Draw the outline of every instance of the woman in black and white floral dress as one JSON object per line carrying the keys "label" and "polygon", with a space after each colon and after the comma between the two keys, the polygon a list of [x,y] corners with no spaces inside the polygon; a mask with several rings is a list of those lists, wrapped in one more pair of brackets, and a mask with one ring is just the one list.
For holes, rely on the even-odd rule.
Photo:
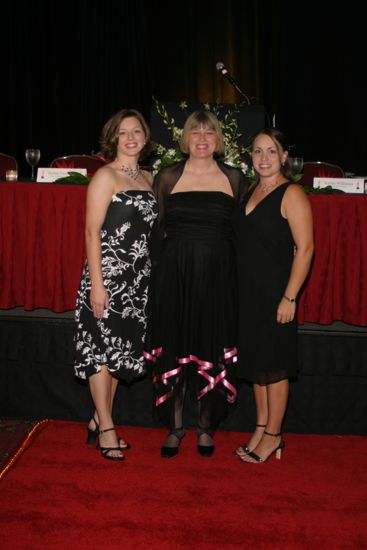
{"label": "woman in black and white floral dress", "polygon": [[128,381],[144,374],[143,352],[146,324],[146,310],[150,269],[148,243],[152,226],[157,214],[157,206],[151,187],[151,175],[139,168],[138,161],[150,147],[150,132],[141,114],[134,110],[122,110],[115,114],[104,126],[101,142],[104,155],[113,161],[97,171],[89,185],[87,199],[86,233],[87,262],[84,269],[78,293],[76,312],[77,323],[75,372],[77,377],[88,380],[96,411],[89,423],[87,443],[95,443],[97,439],[103,457],[112,460],[124,460],[123,450],[129,447],[121,438],[117,438],[112,419],[112,406],[119,378]]}

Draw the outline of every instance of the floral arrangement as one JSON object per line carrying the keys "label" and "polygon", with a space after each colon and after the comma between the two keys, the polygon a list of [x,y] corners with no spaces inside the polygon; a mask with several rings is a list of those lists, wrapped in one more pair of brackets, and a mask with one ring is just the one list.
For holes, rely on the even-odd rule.
{"label": "floral arrangement", "polygon": [[[247,178],[251,180],[255,178],[255,173],[252,167],[250,168],[245,159],[245,155],[249,152],[246,148],[237,143],[241,135],[238,130],[238,123],[234,115],[239,112],[237,106],[227,111],[222,117],[221,108],[219,104],[212,106],[206,103],[203,108],[209,110],[215,114],[219,121],[223,134],[225,149],[224,154],[218,159],[229,165],[241,169]],[[176,126],[175,118],[169,116],[164,104],[159,103],[154,97],[153,100],[157,111],[167,128],[171,133],[171,138],[176,147],[172,148],[167,148],[160,144],[157,144],[155,151],[157,158],[153,165],[153,174],[156,174],[161,168],[169,166],[185,158],[179,148],[179,142],[182,135],[183,129]],[[186,110],[188,106],[185,100],[180,105],[181,110]]]}
{"label": "floral arrangement", "polygon": [[79,173],[80,172],[69,171],[67,176],[56,179],[54,183],[61,184],[72,184],[85,185],[89,184],[91,177],[89,176],[85,176]]}

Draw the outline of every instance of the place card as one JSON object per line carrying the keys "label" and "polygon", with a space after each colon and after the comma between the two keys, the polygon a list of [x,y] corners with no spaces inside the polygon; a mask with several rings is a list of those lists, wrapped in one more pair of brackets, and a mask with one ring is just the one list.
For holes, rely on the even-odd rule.
{"label": "place card", "polygon": [[355,194],[362,194],[367,193],[367,178],[346,178],[318,177],[314,177],[313,182],[313,188],[319,188],[332,187],[333,189],[337,189],[342,191],[346,193]]}
{"label": "place card", "polygon": [[87,176],[87,168],[76,168],[72,167],[64,168],[56,168],[46,167],[44,168],[40,167],[37,171],[37,182],[44,182],[46,183],[51,182],[55,182],[57,179],[69,176],[69,172],[76,172],[81,174]]}

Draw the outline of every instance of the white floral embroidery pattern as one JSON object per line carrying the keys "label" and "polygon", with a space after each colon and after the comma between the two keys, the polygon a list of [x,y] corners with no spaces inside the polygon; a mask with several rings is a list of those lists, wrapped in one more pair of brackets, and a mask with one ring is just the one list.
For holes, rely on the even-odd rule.
{"label": "white floral embroidery pattern", "polygon": [[110,372],[122,378],[130,378],[144,373],[143,352],[146,324],[147,289],[151,266],[149,256],[148,241],[153,223],[157,215],[157,207],[153,192],[126,191],[113,195],[101,233],[102,271],[104,285],[109,295],[109,306],[104,315],[103,319],[97,320],[93,318],[89,297],[91,286],[88,266],[85,267],[78,292],[77,306],[75,316],[77,324],[76,337],[76,354],[75,371],[77,376],[84,379],[101,369],[101,365],[106,364]]}

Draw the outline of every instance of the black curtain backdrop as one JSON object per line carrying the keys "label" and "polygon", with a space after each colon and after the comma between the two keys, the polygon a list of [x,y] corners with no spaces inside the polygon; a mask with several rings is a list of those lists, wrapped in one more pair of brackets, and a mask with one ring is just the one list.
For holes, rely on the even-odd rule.
{"label": "black curtain backdrop", "polygon": [[15,155],[21,163],[21,175],[30,175],[30,169],[24,161],[24,150],[28,147],[41,148],[41,166],[48,166],[53,158],[72,153],[88,153],[99,150],[98,138],[104,122],[115,112],[124,107],[136,107],[148,114],[151,101],[151,88],[145,34],[144,2],[140,0],[129,2],[82,0],[54,2],[46,2],[42,0],[9,0],[2,4],[3,15],[0,35],[2,42],[2,86],[0,151]]}
{"label": "black curtain backdrop", "polygon": [[40,147],[42,156],[40,165],[47,166],[54,157],[65,154],[97,152],[100,130],[107,118],[122,107],[136,107],[149,118],[152,95],[163,101],[209,102],[240,102],[241,98],[215,68],[216,61],[222,61],[244,91],[253,101],[265,105],[270,124],[275,114],[276,125],[284,131],[295,146],[294,153],[308,160],[323,160],[339,164],[347,171],[366,176],[366,71],[365,20],[359,7],[316,2],[298,3],[287,1],[260,2],[255,0],[223,0],[219,6],[208,0],[179,2],[106,0],[102,3],[94,0],[67,0],[58,3],[41,0],[6,0],[2,2],[0,42],[2,58],[0,117],[0,151],[17,156],[22,177],[31,173],[24,160],[25,147]]}

